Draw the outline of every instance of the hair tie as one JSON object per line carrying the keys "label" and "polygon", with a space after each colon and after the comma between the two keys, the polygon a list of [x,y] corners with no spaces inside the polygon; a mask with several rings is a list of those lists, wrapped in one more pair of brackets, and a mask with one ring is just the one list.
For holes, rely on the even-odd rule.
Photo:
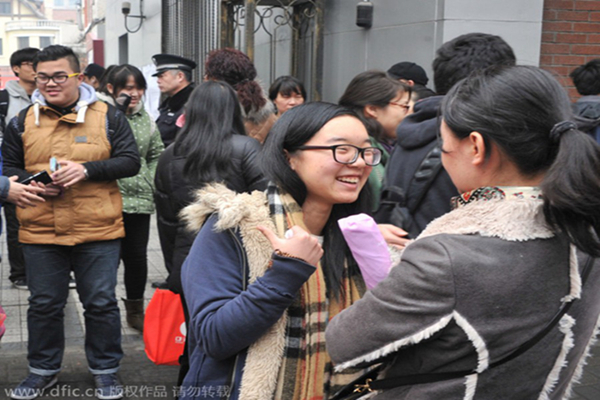
{"label": "hair tie", "polygon": [[574,122],[570,121],[563,121],[554,125],[550,132],[550,139],[554,142],[559,142],[561,135],[570,130],[577,129],[577,125]]}

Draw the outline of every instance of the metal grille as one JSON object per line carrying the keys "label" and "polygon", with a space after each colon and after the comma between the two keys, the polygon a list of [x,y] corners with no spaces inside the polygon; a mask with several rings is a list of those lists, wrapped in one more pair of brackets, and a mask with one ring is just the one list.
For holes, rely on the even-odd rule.
{"label": "metal grille", "polygon": [[261,77],[266,81],[267,85],[280,75],[293,75],[303,81],[309,98],[316,100],[321,99],[322,85],[323,41],[324,10],[325,0],[223,0],[221,38],[221,47],[235,47],[245,52],[254,62]]}
{"label": "metal grille", "polygon": [[200,2],[200,17],[199,21],[200,29],[200,41],[198,51],[198,72],[202,77],[204,74],[204,62],[209,52],[219,47],[219,31],[220,9],[220,0],[206,0]]}
{"label": "metal grille", "polygon": [[219,0],[162,0],[162,51],[166,53],[175,54],[194,60],[198,65],[193,75],[194,81],[199,82],[204,73],[203,68],[204,60],[209,51],[218,47],[218,40]]}

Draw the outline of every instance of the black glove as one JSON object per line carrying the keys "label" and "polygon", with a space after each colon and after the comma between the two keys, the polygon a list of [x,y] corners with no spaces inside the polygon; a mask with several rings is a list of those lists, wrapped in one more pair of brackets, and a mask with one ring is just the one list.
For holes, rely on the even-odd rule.
{"label": "black glove", "polygon": [[116,108],[124,113],[126,113],[129,105],[131,101],[131,97],[128,94],[122,93],[115,99],[116,103]]}

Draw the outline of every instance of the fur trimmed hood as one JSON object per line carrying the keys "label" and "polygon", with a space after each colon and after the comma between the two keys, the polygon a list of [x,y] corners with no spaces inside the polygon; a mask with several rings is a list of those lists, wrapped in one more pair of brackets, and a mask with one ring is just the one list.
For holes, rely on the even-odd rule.
{"label": "fur trimmed hood", "polygon": [[222,184],[213,183],[205,186],[205,187],[196,191],[195,202],[182,210],[180,214],[181,219],[185,222],[187,229],[193,232],[198,232],[210,214],[219,213],[219,220],[216,226],[220,230],[224,230],[237,227],[243,223],[251,225],[255,227],[262,223],[265,224],[271,221],[268,211],[266,194],[257,190],[249,194],[245,193],[239,194],[229,189]]}

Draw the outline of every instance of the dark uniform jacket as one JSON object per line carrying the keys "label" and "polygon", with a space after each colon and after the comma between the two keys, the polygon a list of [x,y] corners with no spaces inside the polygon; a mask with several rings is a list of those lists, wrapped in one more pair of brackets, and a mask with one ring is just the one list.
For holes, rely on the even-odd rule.
{"label": "dark uniform jacket", "polygon": [[172,96],[165,99],[160,106],[159,109],[160,114],[156,122],[162,138],[165,148],[173,142],[179,129],[176,124],[177,119],[184,113],[184,106],[195,86],[193,83],[192,83]]}

